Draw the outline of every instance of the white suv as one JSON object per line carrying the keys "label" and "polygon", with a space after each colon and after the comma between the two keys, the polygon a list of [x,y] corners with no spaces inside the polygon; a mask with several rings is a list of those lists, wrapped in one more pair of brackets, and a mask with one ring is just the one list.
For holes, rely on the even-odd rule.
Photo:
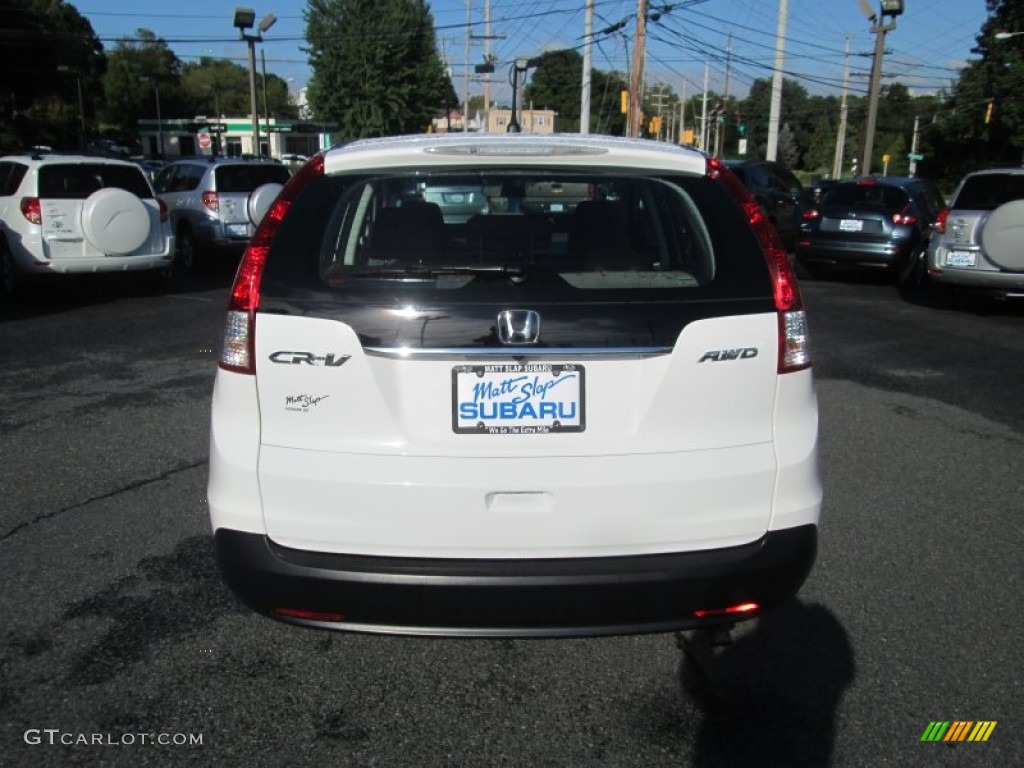
{"label": "white suv", "polygon": [[[370,139],[331,149],[313,158],[286,186],[267,213],[243,258],[232,292],[213,399],[208,497],[219,565],[228,584],[252,609],[295,624],[346,630],[458,636],[561,636],[634,633],[731,625],[793,597],[813,566],[822,493],[817,468],[817,415],[804,310],[786,252],[754,199],[722,164],[695,151],[641,140],[521,134]],[[588,197],[561,211],[524,212],[503,196],[509,191],[548,183],[589,190]],[[490,195],[486,211],[463,222],[447,221],[425,190],[477,188]]]}
{"label": "white suv", "polygon": [[134,163],[101,157],[52,154],[11,155],[0,158],[0,284],[9,298],[26,291],[38,276],[59,274],[68,275],[115,272],[143,275],[157,286],[167,277],[174,255],[174,243],[165,206],[158,201],[143,171]]}

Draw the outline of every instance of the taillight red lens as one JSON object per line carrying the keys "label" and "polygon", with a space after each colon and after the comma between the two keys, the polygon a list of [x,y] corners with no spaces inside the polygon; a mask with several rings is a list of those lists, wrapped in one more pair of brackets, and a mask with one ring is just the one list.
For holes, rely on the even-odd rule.
{"label": "taillight red lens", "polygon": [[167,222],[169,217],[169,213],[168,208],[166,204],[163,200],[158,198],[159,218],[161,222]]}
{"label": "taillight red lens", "polygon": [[805,220],[812,220],[820,217],[820,212],[816,209],[806,209],[801,213],[801,218]]}
{"label": "taillight red lens", "polygon": [[946,228],[946,223],[950,212],[950,208],[945,208],[937,216],[933,226],[934,233],[945,234]]}
{"label": "taillight red lens", "polygon": [[340,613],[287,607],[276,607],[271,611],[275,615],[290,618],[336,623],[344,621],[344,615]]}
{"label": "taillight red lens", "polygon": [[218,194],[214,191],[204,191],[201,197],[201,201],[206,207],[212,211],[217,212],[219,208]]}
{"label": "taillight red lens", "polygon": [[274,237],[279,229],[287,211],[304,186],[324,173],[324,155],[320,153],[315,156],[289,180],[261,222],[244,254],[233,284],[228,307],[228,314],[223,347],[219,363],[221,368],[241,373],[255,374],[254,344],[254,316],[260,300],[260,285],[262,274]]}
{"label": "taillight red lens", "polygon": [[717,609],[698,610],[694,611],[694,615],[699,618],[710,616],[737,614],[751,614],[759,611],[759,604],[752,602],[748,602]]}
{"label": "taillight red lens", "polygon": [[773,287],[773,296],[779,319],[779,332],[778,373],[785,373],[805,369],[811,365],[806,321],[797,279],[779,235],[749,191],[727,167],[715,158],[708,158],[707,163],[707,174],[709,178],[717,180],[743,208],[764,252]]}
{"label": "taillight red lens", "polygon": [[40,200],[36,197],[23,197],[20,202],[20,209],[25,218],[31,223],[37,225],[41,225],[41,209]]}

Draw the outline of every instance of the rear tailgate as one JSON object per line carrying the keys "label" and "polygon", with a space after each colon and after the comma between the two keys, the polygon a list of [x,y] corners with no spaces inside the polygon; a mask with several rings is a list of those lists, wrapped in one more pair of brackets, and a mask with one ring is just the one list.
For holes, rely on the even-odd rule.
{"label": "rear tailgate", "polygon": [[456,368],[467,365],[522,364],[512,356],[482,360],[410,359],[366,353],[351,326],[330,319],[259,314],[256,329],[257,381],[261,415],[260,481],[267,531],[274,540],[290,546],[361,553],[441,556],[555,556],[683,550],[751,541],[767,530],[776,463],[772,443],[776,369],[777,316],[771,313],[695,321],[683,330],[673,351],[652,357],[530,359],[526,362],[568,364],[583,379],[578,402],[582,429],[562,432],[457,432]]}

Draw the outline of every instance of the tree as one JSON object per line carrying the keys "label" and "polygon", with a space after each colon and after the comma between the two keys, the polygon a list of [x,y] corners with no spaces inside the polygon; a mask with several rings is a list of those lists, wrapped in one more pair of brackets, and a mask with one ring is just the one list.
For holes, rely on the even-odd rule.
{"label": "tree", "polygon": [[[203,57],[197,62],[184,64],[181,77],[181,92],[186,115],[248,115],[251,111],[248,68],[227,60]],[[278,75],[267,73],[267,111],[274,116],[297,118],[297,109],[289,100],[288,83]],[[263,100],[262,74],[257,72],[256,77],[258,111],[264,115]]]}
{"label": "tree", "polygon": [[436,49],[433,19],[425,0],[308,0],[305,12],[307,48],[312,72],[307,91],[308,101],[317,119],[338,122],[341,137],[353,138],[423,132],[437,112],[458,100]]}
{"label": "tree", "polygon": [[996,38],[996,33],[1024,31],[1024,5],[1018,0],[985,0],[989,15],[976,38],[977,46],[971,51],[982,57],[969,63],[962,71],[934,133],[934,152],[927,157],[921,169],[950,184],[970,170],[987,165],[1021,165],[1024,153],[1024,101],[1019,97],[1020,83],[1024,81],[1024,34],[1001,40]]}
{"label": "tree", "polygon": [[[575,50],[559,50],[545,53],[541,56],[530,81],[524,90],[523,97],[527,104],[532,103],[535,107],[552,109],[557,112],[555,130],[563,132],[577,132],[580,126],[582,69],[583,57]],[[626,78],[618,73],[608,73],[595,68],[591,70],[591,95],[590,132],[622,136],[625,132],[625,116],[621,112],[621,91],[627,88]]]}
{"label": "tree", "polygon": [[834,160],[836,137],[836,131],[827,114],[821,114],[809,142],[804,157],[802,169],[820,174],[831,174]]}
{"label": "tree", "polygon": [[82,142],[78,92],[80,86],[87,134],[94,131],[94,106],[99,91],[98,84],[104,69],[103,49],[90,24],[74,7],[60,0],[5,0],[3,10],[3,43],[0,47],[0,148],[16,149],[41,144],[62,148],[75,148]]}
{"label": "tree", "polygon": [[782,164],[791,169],[801,168],[800,157],[801,159],[800,150],[794,132],[788,123],[784,123],[779,133],[777,150],[778,154],[778,159]]}
{"label": "tree", "polygon": [[181,63],[163,39],[156,36],[150,29],[138,29],[135,38],[123,38],[117,42],[108,57],[108,66],[104,80],[105,102],[101,113],[109,133],[123,143],[135,143],[138,135],[138,119],[157,116],[157,96],[158,92],[161,117],[175,116],[180,117],[184,114],[184,103],[180,89]]}

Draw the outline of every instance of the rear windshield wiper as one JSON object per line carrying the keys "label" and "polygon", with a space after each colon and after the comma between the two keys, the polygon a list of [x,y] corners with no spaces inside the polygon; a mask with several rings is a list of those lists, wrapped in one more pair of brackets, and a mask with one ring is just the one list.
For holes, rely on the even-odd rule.
{"label": "rear windshield wiper", "polygon": [[523,266],[491,265],[407,265],[400,267],[391,267],[356,269],[347,269],[335,275],[340,278],[398,279],[409,278],[428,279],[442,275],[463,275],[504,278],[509,277],[524,277],[528,273]]}

